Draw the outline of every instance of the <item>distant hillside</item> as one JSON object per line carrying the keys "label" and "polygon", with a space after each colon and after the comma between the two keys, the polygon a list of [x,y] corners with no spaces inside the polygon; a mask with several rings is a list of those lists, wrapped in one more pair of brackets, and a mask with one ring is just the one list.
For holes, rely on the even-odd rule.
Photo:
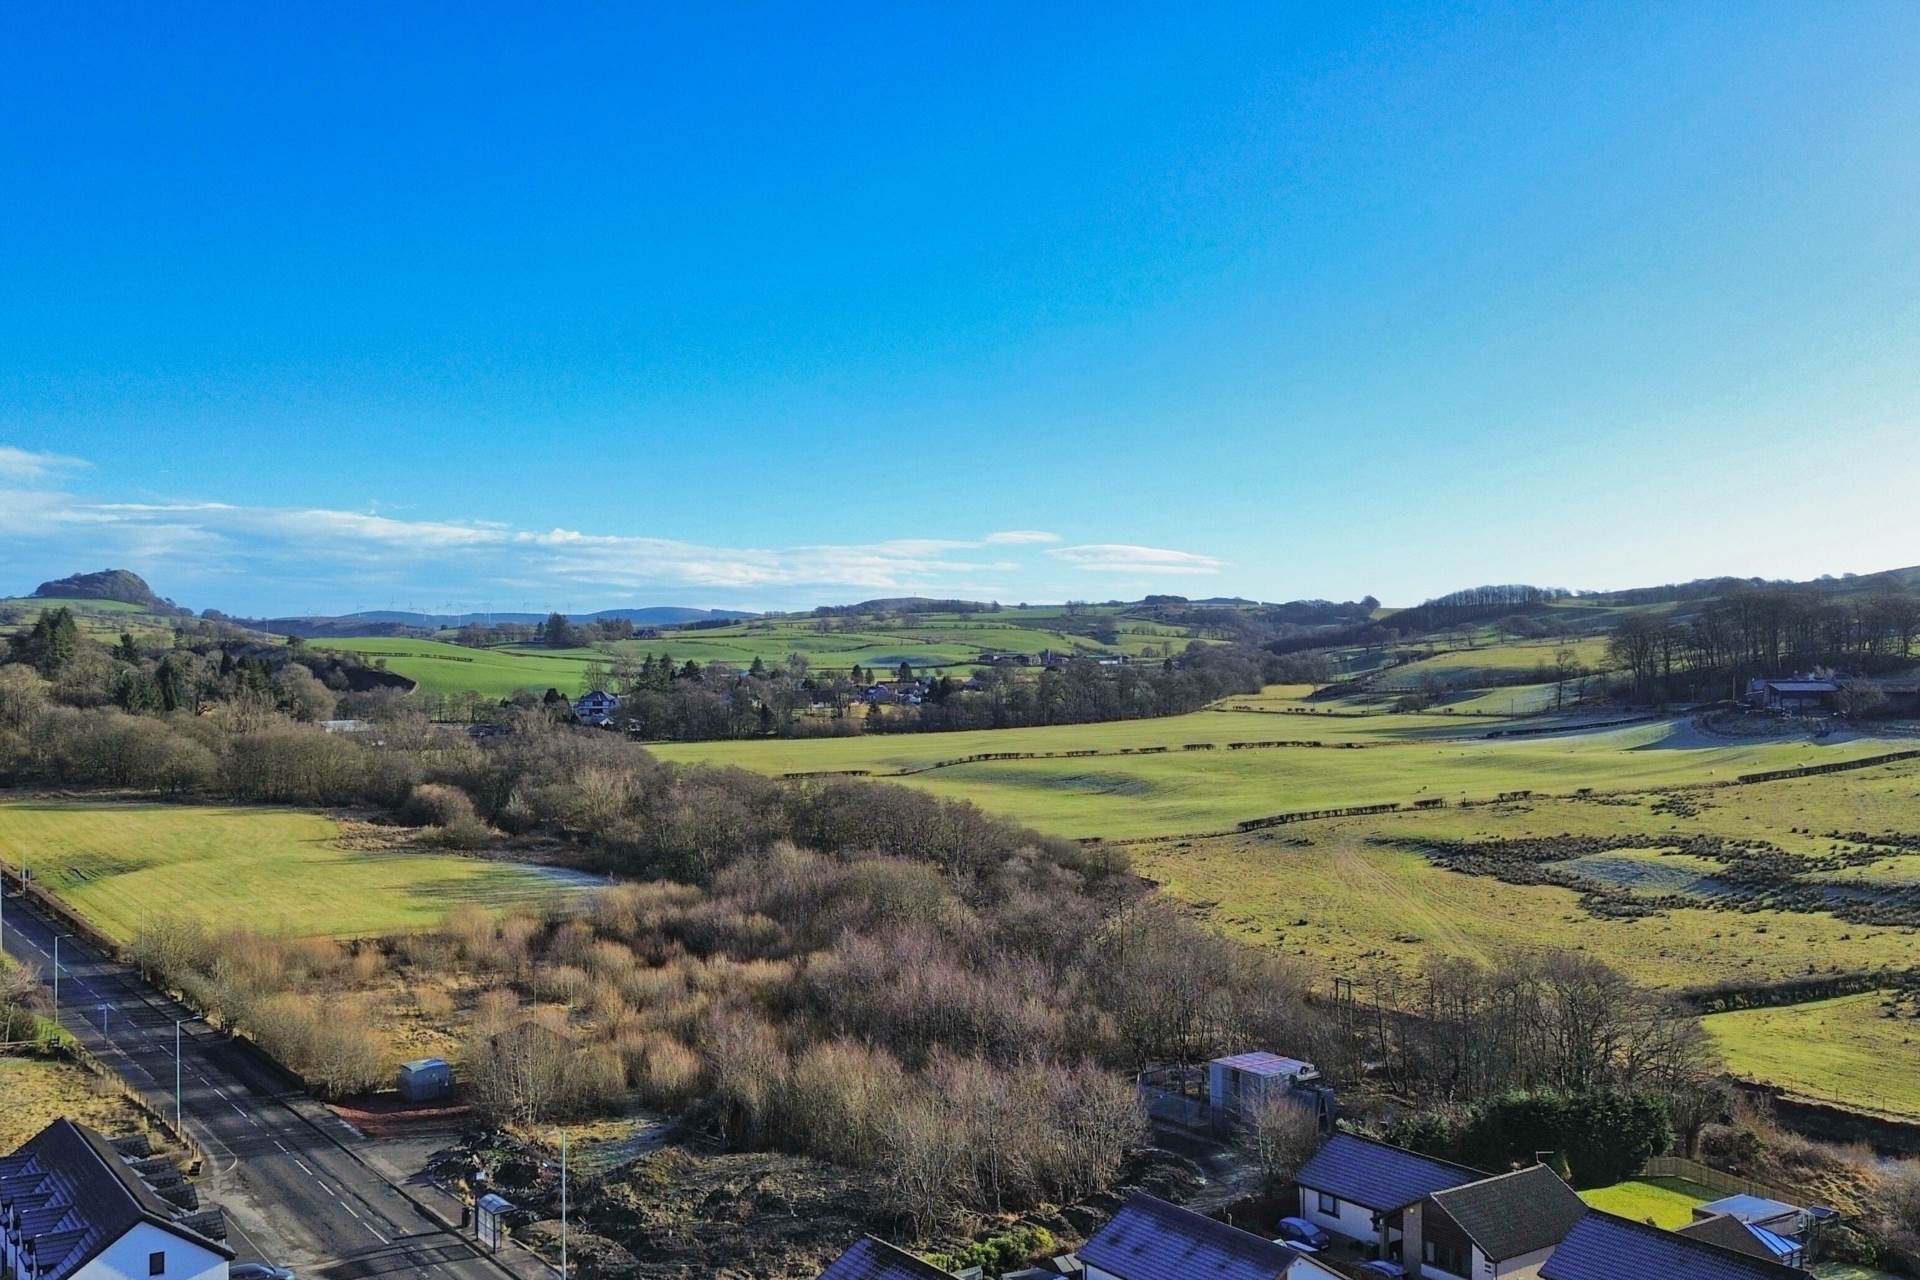
{"label": "distant hillside", "polygon": [[[545,621],[547,614],[519,612],[442,614],[389,610],[373,610],[334,616],[295,616],[233,621],[276,634],[316,638],[356,636],[402,635],[456,628],[471,624],[493,625],[504,624],[536,625]],[[702,622],[726,622],[757,616],[745,612],[670,606],[600,610],[590,614],[569,614],[569,620],[582,623],[623,618],[641,626],[663,626]]]}
{"label": "distant hillside", "polygon": [[74,574],[64,578],[41,583],[32,593],[32,598],[109,600],[138,606],[158,612],[167,612],[176,608],[171,602],[157,596],[139,575],[125,569],[107,569],[95,572]]}

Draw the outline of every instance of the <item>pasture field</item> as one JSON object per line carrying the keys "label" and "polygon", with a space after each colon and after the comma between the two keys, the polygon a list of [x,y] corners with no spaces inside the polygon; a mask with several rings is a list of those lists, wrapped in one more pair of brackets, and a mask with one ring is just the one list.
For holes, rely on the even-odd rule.
{"label": "pasture field", "polygon": [[451,906],[471,902],[500,906],[539,901],[567,892],[560,881],[537,870],[513,864],[387,846],[326,815],[287,809],[141,803],[24,800],[0,803],[0,858],[13,868],[30,865],[36,883],[55,893],[109,935],[125,940],[150,916],[183,915],[218,925],[242,924],[295,936],[375,936],[437,925]]}
{"label": "pasture field", "polygon": [[88,638],[111,645],[125,631],[143,638],[163,637],[170,634],[171,627],[178,619],[153,613],[141,606],[121,601],[99,599],[14,597],[0,599],[0,635],[27,630],[44,611],[64,607],[71,609],[79,632]]}
{"label": "pasture field", "polygon": [[1702,1020],[1734,1075],[1780,1088],[1793,1097],[1845,1105],[1910,1120],[1920,1116],[1920,1011],[1911,1000],[1899,1000],[1885,992],[1871,992],[1796,1005],[1745,1010],[1709,1015]]}
{"label": "pasture field", "polygon": [[772,666],[782,664],[791,653],[802,653],[813,667],[844,672],[855,664],[891,670],[904,661],[917,668],[973,668],[973,658],[988,650],[1037,655],[1046,650],[1061,652],[1122,652],[1133,656],[1160,655],[1169,645],[1178,653],[1190,640],[1186,630],[1144,620],[1115,619],[1116,643],[1102,646],[1087,635],[1048,625],[1064,619],[1060,612],[1005,610],[999,613],[906,615],[897,620],[868,617],[755,619],[730,625],[666,631],[660,638],[619,642],[617,648],[636,659],[667,653],[674,661],[721,662],[747,667],[757,658]]}
{"label": "pasture field", "polygon": [[41,597],[0,597],[0,611],[8,612],[25,611],[31,621],[41,610],[67,607],[77,615],[84,614],[122,615],[145,614],[150,612],[143,606],[123,601],[105,599]]}
{"label": "pasture field", "polygon": [[1504,640],[1458,649],[1445,650],[1392,669],[1379,679],[1379,688],[1412,689],[1424,674],[1431,674],[1448,686],[1493,683],[1533,674],[1542,664],[1551,667],[1558,652],[1571,649],[1577,662],[1589,670],[1604,670],[1611,665],[1607,650],[1607,636],[1594,635],[1561,637],[1538,640]]}
{"label": "pasture field", "polygon": [[1680,1178],[1631,1179],[1608,1187],[1585,1190],[1579,1194],[1590,1207],[1639,1222],[1649,1221],[1662,1228],[1671,1230],[1691,1222],[1694,1207],[1722,1198],[1720,1193],[1703,1185]]}
{"label": "pasture field", "polygon": [[791,653],[803,654],[813,668],[843,672],[856,665],[889,673],[905,661],[917,669],[972,670],[981,651],[994,650],[1036,655],[1045,650],[1093,653],[1118,651],[1143,659],[1183,649],[1190,640],[1185,630],[1143,620],[1119,619],[1115,643],[1104,647],[1087,636],[1043,625],[1063,618],[1059,611],[1031,610],[1046,616],[1026,619],[1020,610],[995,614],[908,615],[900,622],[860,617],[821,619],[756,619],[721,627],[669,630],[658,638],[617,642],[606,651],[584,648],[556,650],[534,646],[468,647],[441,640],[369,636],[315,639],[312,647],[356,653],[418,683],[429,694],[477,693],[488,698],[504,698],[519,690],[555,688],[572,697],[584,691],[592,668],[617,656],[637,662],[648,656],[669,656],[675,664],[721,662],[746,669],[758,658],[769,666],[783,665]]}
{"label": "pasture field", "polygon": [[588,649],[552,650],[498,648],[480,649],[431,640],[373,636],[319,639],[309,642],[313,649],[350,652],[416,682],[424,693],[455,694],[474,692],[488,698],[504,698],[524,688],[542,692],[551,686],[572,697],[583,692],[590,667],[607,659]]}
{"label": "pasture field", "polygon": [[[1452,725],[1443,715],[1297,716],[1207,710],[1180,717],[1099,724],[950,733],[666,744],[652,748],[664,760],[732,764],[771,774],[864,770],[953,798],[965,799],[1054,835],[1119,839],[1155,838],[1229,831],[1237,822],[1285,812],[1438,798],[1485,800],[1516,789],[1567,795],[1586,787],[1603,792],[1728,781],[1739,773],[1858,758],[1890,749],[1880,740],[1827,741],[1706,738],[1679,720],[1556,736],[1487,740],[1483,735],[1498,722],[1478,718]],[[1080,757],[946,763],[979,753],[1061,753],[1098,752]],[[1230,750],[1229,743],[1302,739],[1354,745]],[[1169,747],[1164,753],[1138,754],[1148,747]]]}
{"label": "pasture field", "polygon": [[[1300,957],[1325,975],[1418,970],[1432,954],[1492,961],[1504,954],[1536,948],[1582,951],[1606,961],[1648,988],[1677,989],[1724,981],[1758,982],[1810,973],[1909,965],[1920,952],[1920,927],[1849,922],[1823,910],[1778,910],[1713,879],[1718,867],[1702,857],[1653,848],[1594,853],[1589,839],[1766,841],[1809,866],[1797,876],[1810,884],[1832,883],[1837,874],[1814,863],[1835,848],[1830,831],[1912,831],[1920,761],[1866,770],[1749,786],[1586,800],[1563,799],[1337,819],[1211,839],[1141,841],[1131,846],[1136,867],[1233,936]],[[1561,884],[1521,883],[1450,869],[1429,854],[1438,842],[1576,838],[1565,868],[1621,892],[1675,894],[1698,902],[1640,914],[1597,914],[1583,906],[1581,888]],[[1894,898],[1920,889],[1920,855],[1889,846],[1873,865]],[[1920,1089],[1920,1065],[1898,1089]]]}

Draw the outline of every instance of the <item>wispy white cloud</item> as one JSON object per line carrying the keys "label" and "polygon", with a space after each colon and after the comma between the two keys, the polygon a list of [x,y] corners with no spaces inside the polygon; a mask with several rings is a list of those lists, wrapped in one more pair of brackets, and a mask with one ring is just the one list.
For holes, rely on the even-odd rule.
{"label": "wispy white cloud", "polygon": [[0,479],[15,481],[38,480],[89,466],[84,459],[48,452],[37,452],[0,443]]}
{"label": "wispy white cloud", "polygon": [[[259,596],[311,604],[325,598],[342,610],[394,592],[415,590],[474,595],[550,591],[576,599],[709,594],[748,604],[833,600],[835,593],[912,594],[1007,594],[1006,588],[1038,564],[1018,558],[1031,547],[1072,568],[1101,573],[1131,572],[1152,577],[1214,572],[1222,563],[1209,556],[1119,544],[1052,547],[1058,536],[1038,530],[999,531],[968,539],[903,537],[869,542],[766,546],[721,546],[661,537],[600,533],[568,528],[524,529],[493,520],[433,520],[328,508],[252,506],[201,500],[99,501],[68,492],[45,472],[0,489],[0,570],[115,564],[146,573],[174,595],[196,582],[255,582]],[[230,609],[280,607],[224,598],[213,602]]]}
{"label": "wispy white cloud", "polygon": [[1150,575],[1208,575],[1220,572],[1228,562],[1213,556],[1185,551],[1126,544],[1084,544],[1050,549],[1045,553],[1082,571],[1090,572]]}

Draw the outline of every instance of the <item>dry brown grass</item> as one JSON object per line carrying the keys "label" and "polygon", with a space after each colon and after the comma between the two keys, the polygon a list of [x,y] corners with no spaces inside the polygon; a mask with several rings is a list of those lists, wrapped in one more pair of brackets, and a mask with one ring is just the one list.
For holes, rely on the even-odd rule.
{"label": "dry brown grass", "polygon": [[54,1119],[66,1116],[110,1135],[146,1129],[143,1113],[117,1088],[75,1064],[59,1059],[0,1057],[0,1150],[12,1151]]}

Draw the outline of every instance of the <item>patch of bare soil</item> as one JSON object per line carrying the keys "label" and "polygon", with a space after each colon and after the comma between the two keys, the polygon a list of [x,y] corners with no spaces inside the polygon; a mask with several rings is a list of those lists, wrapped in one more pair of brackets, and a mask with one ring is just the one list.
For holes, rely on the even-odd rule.
{"label": "patch of bare soil", "polygon": [[[809,1158],[775,1153],[700,1153],[677,1145],[653,1152],[597,1178],[576,1174],[570,1180],[569,1261],[583,1280],[618,1277],[658,1280],[696,1275],[717,1280],[810,1280],[866,1232],[899,1239],[901,1226],[890,1213],[879,1177]],[[550,1154],[497,1131],[477,1136],[435,1158],[432,1170],[451,1184],[466,1175],[476,1158],[488,1169],[492,1188],[522,1209],[514,1233],[545,1254],[558,1255],[559,1174]],[[985,1223],[977,1234],[994,1234],[1020,1222],[1046,1226],[1066,1248],[1105,1221],[1130,1191],[1141,1188],[1181,1203],[1193,1198],[1207,1180],[1190,1160],[1159,1149],[1137,1157],[1122,1186],[1076,1205]],[[971,1236],[931,1241],[928,1247],[949,1249]]]}

